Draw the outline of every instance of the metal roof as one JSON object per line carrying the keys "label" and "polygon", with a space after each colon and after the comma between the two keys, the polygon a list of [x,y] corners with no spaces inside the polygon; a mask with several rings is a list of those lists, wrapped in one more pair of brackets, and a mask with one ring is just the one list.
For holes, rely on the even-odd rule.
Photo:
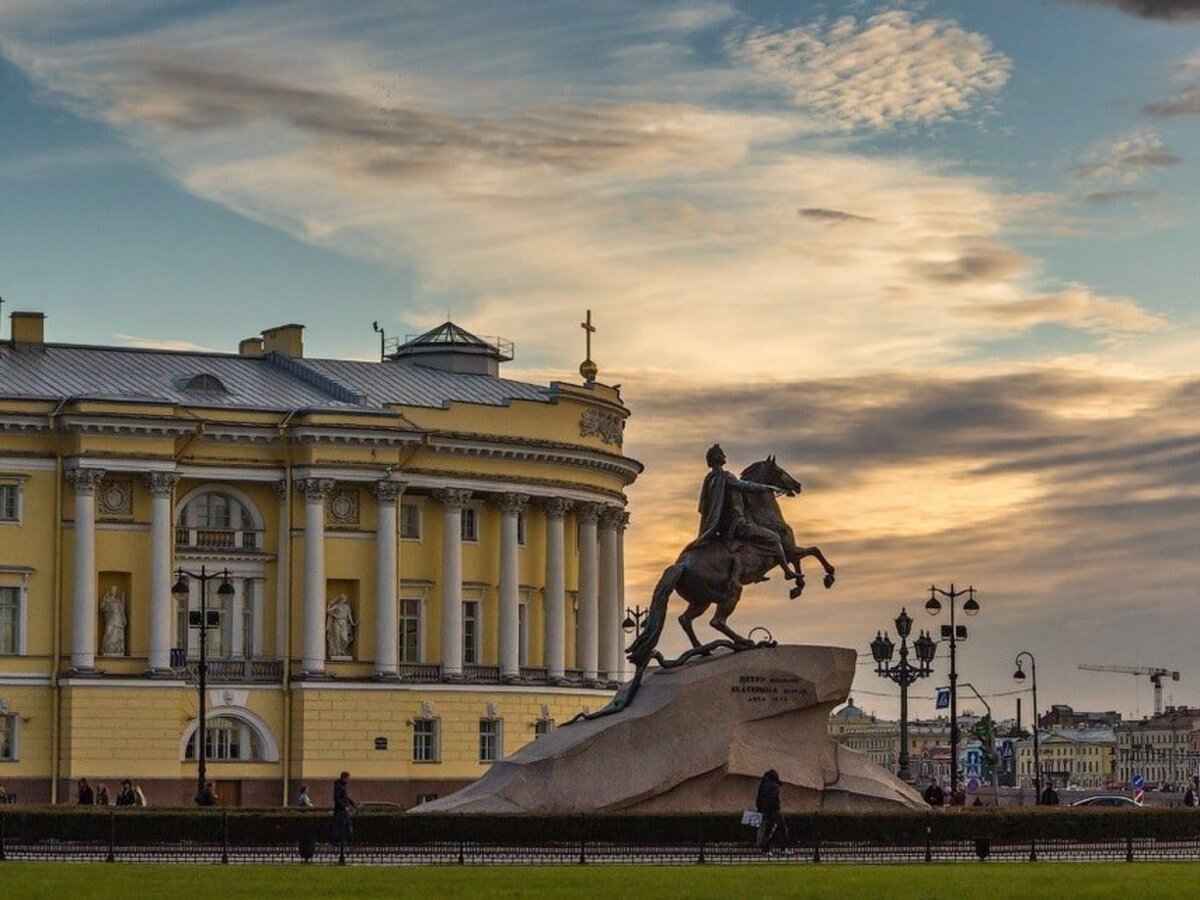
{"label": "metal roof", "polygon": [[[549,402],[549,388],[484,375],[466,375],[440,371],[405,362],[363,362],[342,360],[292,359],[275,354],[259,357],[212,353],[57,344],[16,348],[9,342],[0,342],[0,398],[102,398],[166,402],[180,405],[290,410],[299,408],[376,409],[392,404],[440,408],[453,401],[503,406],[514,399]],[[189,383],[206,385],[203,389],[188,388]],[[211,378],[194,381],[201,374]],[[212,378],[224,389],[214,388]]]}

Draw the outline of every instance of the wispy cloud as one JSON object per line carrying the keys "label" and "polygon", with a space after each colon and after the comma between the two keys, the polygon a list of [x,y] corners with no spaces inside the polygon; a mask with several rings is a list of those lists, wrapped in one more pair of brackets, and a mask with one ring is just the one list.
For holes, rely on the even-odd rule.
{"label": "wispy cloud", "polygon": [[149,338],[121,332],[117,332],[113,335],[119,344],[140,349],[151,349],[200,352],[226,352],[203,344],[190,341],[168,338]]}
{"label": "wispy cloud", "polygon": [[1188,21],[1200,19],[1200,0],[1065,0],[1076,5],[1087,5],[1107,7],[1125,12],[1138,17],[1167,21]]}
{"label": "wispy cloud", "polygon": [[1182,159],[1165,148],[1162,136],[1150,128],[1138,128],[1103,142],[1090,150],[1085,160],[1071,170],[1074,176],[1082,180],[1099,181],[1122,185],[1134,185],[1152,172],[1177,165]]}
{"label": "wispy cloud", "polygon": [[918,19],[908,11],[896,10],[876,14],[860,22],[851,16],[780,31],[756,29],[731,44],[733,56],[751,67],[768,83],[788,92],[797,106],[824,117],[836,127],[886,129],[901,125],[927,125],[962,117],[1003,88],[1011,73],[1011,61],[983,35],[966,31],[949,19]]}

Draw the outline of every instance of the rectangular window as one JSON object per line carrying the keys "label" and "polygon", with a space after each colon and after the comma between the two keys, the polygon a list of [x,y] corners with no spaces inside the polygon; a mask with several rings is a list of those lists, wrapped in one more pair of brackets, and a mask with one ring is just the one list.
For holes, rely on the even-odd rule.
{"label": "rectangular window", "polygon": [[15,655],[20,651],[21,588],[15,587],[0,587],[0,655]]}
{"label": "rectangular window", "polygon": [[20,486],[13,484],[0,484],[0,522],[20,522]]}
{"label": "rectangular window", "polygon": [[17,741],[16,737],[17,715],[0,715],[0,760],[13,761],[17,760]]}
{"label": "rectangular window", "polygon": [[519,511],[517,517],[517,542],[519,546],[526,546],[527,519],[524,511]]}
{"label": "rectangular window", "polygon": [[488,763],[498,761],[502,755],[502,719],[486,718],[479,721],[479,761]]}
{"label": "rectangular window", "polygon": [[475,543],[479,542],[478,511],[475,507],[466,507],[461,512],[461,538],[463,542]]}
{"label": "rectangular window", "polygon": [[431,763],[439,761],[438,719],[420,718],[413,721],[413,761]]}
{"label": "rectangular window", "polygon": [[479,624],[478,619],[479,601],[463,601],[463,664],[479,664]]}
{"label": "rectangular window", "polygon": [[400,661],[406,663],[421,663],[420,645],[421,627],[421,600],[402,598],[400,602],[399,619],[399,641]]}
{"label": "rectangular window", "polygon": [[421,540],[421,528],[422,524],[421,507],[415,503],[402,503],[400,517],[400,538],[407,540]]}
{"label": "rectangular window", "polygon": [[551,719],[540,719],[535,722],[535,738],[549,734],[555,729],[555,721]]}
{"label": "rectangular window", "polygon": [[437,800],[439,796],[437,793],[421,793],[416,795],[416,805],[420,805],[424,803],[431,802]]}

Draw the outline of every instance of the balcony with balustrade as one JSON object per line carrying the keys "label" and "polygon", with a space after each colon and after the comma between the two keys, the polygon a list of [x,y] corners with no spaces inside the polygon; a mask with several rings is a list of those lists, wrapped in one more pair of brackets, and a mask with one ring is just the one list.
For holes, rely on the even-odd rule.
{"label": "balcony with balustrade", "polygon": [[230,554],[259,553],[263,552],[263,534],[261,530],[205,527],[206,528],[193,528],[181,527],[176,530],[175,546],[177,551],[219,554]]}

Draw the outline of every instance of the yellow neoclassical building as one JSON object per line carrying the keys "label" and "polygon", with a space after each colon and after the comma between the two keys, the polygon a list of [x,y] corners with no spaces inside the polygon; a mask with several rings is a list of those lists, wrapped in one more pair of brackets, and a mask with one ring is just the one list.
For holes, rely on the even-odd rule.
{"label": "yellow neoclassical building", "polygon": [[[512,346],[481,339],[450,323],[393,348],[380,362],[305,358],[300,324],[269,329],[228,355],[46,343],[41,313],[11,315],[11,340],[0,341],[0,785],[23,802],[72,802],[77,778],[109,784],[131,777],[158,806],[192,801],[199,733],[222,802],[256,805],[290,803],[303,782],[321,804],[341,769],[353,772],[358,796],[410,805],[477,779],[488,764],[583,710],[603,706],[622,673],[624,491],[642,467],[621,452],[626,409],[616,388],[599,383],[589,359],[582,383],[525,384],[499,376]],[[216,613],[207,640],[206,728],[199,730],[198,629],[192,625],[202,603]],[[200,571],[229,573],[204,583],[192,577],[177,591],[177,570]]]}

